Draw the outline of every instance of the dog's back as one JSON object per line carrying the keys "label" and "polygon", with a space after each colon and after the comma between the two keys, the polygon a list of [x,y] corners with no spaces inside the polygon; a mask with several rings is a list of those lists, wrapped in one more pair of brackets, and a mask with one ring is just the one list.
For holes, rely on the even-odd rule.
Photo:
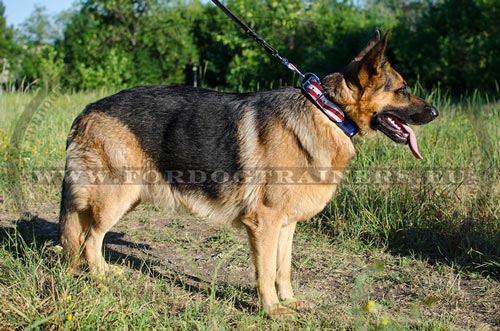
{"label": "dog's back", "polygon": [[[80,127],[87,124],[91,117],[106,118],[107,126],[95,122],[91,125],[102,125],[98,137],[106,144],[118,143],[116,132],[129,131],[142,153],[162,175],[171,177],[165,179],[178,189],[198,189],[213,198],[219,197],[221,188],[209,181],[189,186],[188,178],[173,176],[180,173],[187,175],[187,170],[199,170],[208,173],[219,171],[232,175],[241,169],[238,151],[237,125],[243,109],[252,95],[229,94],[189,87],[171,86],[148,86],[126,90],[89,105],[76,121],[73,127],[72,134],[78,135],[85,131]],[[128,162],[118,166],[129,167]],[[114,152],[121,152],[117,148]]]}

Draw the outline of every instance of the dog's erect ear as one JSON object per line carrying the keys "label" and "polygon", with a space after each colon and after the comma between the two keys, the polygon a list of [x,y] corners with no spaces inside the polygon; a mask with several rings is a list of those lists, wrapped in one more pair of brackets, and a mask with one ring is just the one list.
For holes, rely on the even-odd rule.
{"label": "dog's erect ear", "polygon": [[364,70],[371,76],[378,74],[381,70],[385,62],[386,62],[385,51],[387,47],[388,41],[390,35],[390,31],[387,31],[382,40],[380,40],[373,45],[359,60],[362,70]]}
{"label": "dog's erect ear", "polygon": [[376,45],[380,40],[380,34],[379,30],[376,30],[375,34],[373,36],[369,41],[365,47],[363,49],[354,59],[354,61],[359,61]]}

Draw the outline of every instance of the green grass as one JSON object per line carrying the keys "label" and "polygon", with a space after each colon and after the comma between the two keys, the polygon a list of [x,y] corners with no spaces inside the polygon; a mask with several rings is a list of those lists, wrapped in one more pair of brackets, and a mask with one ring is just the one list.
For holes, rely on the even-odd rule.
{"label": "green grass", "polygon": [[[86,276],[74,277],[67,274],[54,241],[57,234],[44,237],[42,231],[29,230],[36,218],[19,216],[19,211],[27,210],[44,215],[53,222],[56,218],[61,176],[54,176],[41,185],[39,169],[63,169],[65,140],[73,119],[86,104],[112,92],[102,91],[91,93],[55,94],[43,100],[28,120],[22,119],[35,95],[26,93],[2,94],[0,100],[0,215],[2,229],[0,252],[0,329],[55,330],[295,330],[481,330],[483,321],[500,320],[493,308],[498,301],[500,266],[500,102],[477,94],[455,102],[436,91],[428,97],[439,108],[441,116],[435,122],[415,129],[424,161],[415,160],[408,149],[380,135],[374,140],[356,139],[357,153],[334,200],[325,210],[313,220],[299,227],[298,241],[303,248],[293,262],[300,279],[308,279],[313,289],[306,293],[311,301],[320,301],[317,309],[292,321],[275,322],[267,320],[255,307],[256,294],[235,284],[235,278],[221,279],[228,270],[228,261],[245,265],[249,262],[248,256],[233,252],[235,247],[247,250],[245,242],[225,230],[200,243],[181,235],[187,226],[181,221],[172,221],[164,232],[140,230],[152,219],[161,218],[161,213],[147,209],[130,214],[124,222],[130,233],[153,246],[171,245],[183,247],[182,257],[188,260],[200,247],[222,258],[212,265],[208,276],[194,260],[186,263],[191,275],[203,275],[204,281],[193,285],[189,277],[164,267],[159,274],[151,264],[137,265],[122,277],[99,280]],[[346,292],[324,297],[320,280],[333,274],[339,274],[340,289]],[[376,303],[376,311],[366,311],[366,303],[373,299]],[[473,293],[474,303],[482,302],[487,309],[466,302]],[[484,330],[500,327],[499,323],[489,322]],[[470,325],[463,321],[461,315],[471,319]],[[455,307],[447,306],[444,302],[458,303]],[[490,289],[481,292],[476,287]]]}

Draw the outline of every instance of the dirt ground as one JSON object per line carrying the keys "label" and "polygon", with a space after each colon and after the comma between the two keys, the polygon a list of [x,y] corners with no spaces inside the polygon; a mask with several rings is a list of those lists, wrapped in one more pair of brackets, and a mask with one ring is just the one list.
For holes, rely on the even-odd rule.
{"label": "dirt ground", "polygon": [[[328,316],[333,312],[341,318],[352,319],[358,309],[369,299],[378,303],[386,316],[413,325],[418,325],[424,320],[440,320],[465,330],[500,330],[500,282],[469,272],[461,272],[452,265],[430,263],[411,256],[399,256],[386,253],[383,248],[354,248],[348,243],[340,243],[322,234],[311,231],[301,225],[294,241],[293,280],[296,294],[315,303],[317,316]],[[254,288],[254,272],[244,231],[218,228],[188,215],[166,215],[159,211],[144,208],[133,212],[118,223],[105,238],[105,252],[107,259],[113,263],[125,265],[136,272],[149,272],[152,277],[164,277],[182,280],[182,288],[195,294],[215,284],[221,300],[227,288],[240,293],[235,302],[235,310],[254,312],[258,309],[256,292]],[[7,230],[16,228],[26,238],[36,237],[36,241],[58,243],[57,205],[49,205],[24,214],[0,211],[0,227]]]}

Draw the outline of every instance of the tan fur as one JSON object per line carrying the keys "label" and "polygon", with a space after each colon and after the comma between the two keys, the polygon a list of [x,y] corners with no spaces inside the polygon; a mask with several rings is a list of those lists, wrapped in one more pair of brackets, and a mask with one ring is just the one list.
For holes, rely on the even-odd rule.
{"label": "tan fur", "polygon": [[[271,316],[278,317],[292,313],[287,308],[279,305],[280,300],[294,302],[290,304],[292,308],[305,309],[311,306],[305,302],[294,300],[294,294],[291,284],[291,261],[293,233],[297,222],[306,220],[320,212],[332,197],[340,180],[343,171],[355,153],[352,141],[311,104],[311,117],[301,122],[289,123],[289,126],[276,126],[266,142],[266,148],[258,148],[256,136],[244,135],[245,143],[252,146],[249,150],[248,160],[255,160],[250,164],[273,169],[285,167],[296,169],[315,167],[335,170],[322,182],[315,178],[316,184],[269,185],[252,189],[256,194],[256,209],[245,215],[241,221],[246,227],[249,236],[256,272],[257,283],[263,307]],[[295,141],[296,137],[313,156],[313,164],[309,164]],[[276,251],[276,255],[268,253]]]}
{"label": "tan fur", "polygon": [[[104,235],[124,214],[140,201],[141,195],[141,185],[117,185],[113,182],[103,185],[95,185],[93,176],[102,176],[110,181],[123,182],[125,178],[120,171],[125,163],[131,168],[141,168],[147,164],[147,160],[135,137],[121,124],[111,118],[95,113],[81,119],[79,125],[72,130],[68,143],[66,165],[67,174],[71,172],[81,174],[78,179],[79,185],[70,185],[66,204],[72,207],[61,224],[61,242],[68,255],[77,262],[82,253],[92,272],[103,273],[108,269],[101,252]],[[71,182],[71,176],[65,179]],[[111,135],[116,139],[109,139]]]}

